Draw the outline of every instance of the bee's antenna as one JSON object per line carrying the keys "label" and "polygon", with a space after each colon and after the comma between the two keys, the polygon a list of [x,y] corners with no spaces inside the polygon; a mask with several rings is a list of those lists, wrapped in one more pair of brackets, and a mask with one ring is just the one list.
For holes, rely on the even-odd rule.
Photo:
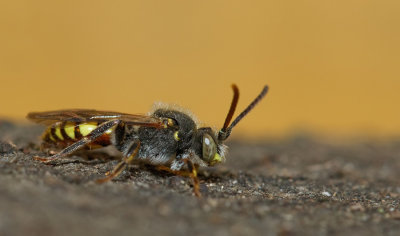
{"label": "bee's antenna", "polygon": [[219,141],[223,141],[227,139],[231,133],[232,130],[234,126],[236,126],[238,122],[252,110],[264,97],[267,94],[269,87],[266,85],[257,97],[248,105],[246,109],[239,114],[231,124],[228,128],[228,125],[233,116],[238,100],[239,96],[239,92],[238,87],[234,84],[233,83],[232,88],[234,91],[234,95],[229,112],[226,118],[223,128],[219,131],[218,138]]}
{"label": "bee's antenna", "polygon": [[232,88],[234,93],[233,96],[230,108],[225,120],[223,127],[221,130],[221,131],[225,132],[228,127],[231,120],[233,116],[236,109],[239,97],[239,90],[236,84],[232,84]]}

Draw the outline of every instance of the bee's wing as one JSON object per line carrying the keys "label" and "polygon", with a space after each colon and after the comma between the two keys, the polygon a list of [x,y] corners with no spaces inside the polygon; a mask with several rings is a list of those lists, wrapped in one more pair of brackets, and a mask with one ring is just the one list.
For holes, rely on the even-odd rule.
{"label": "bee's wing", "polygon": [[27,118],[37,123],[48,125],[53,124],[57,122],[88,122],[93,121],[101,123],[107,121],[115,119],[121,120],[126,124],[157,127],[163,127],[163,121],[157,118],[148,116],[146,115],[121,113],[109,111],[102,111],[86,109],[69,109],[67,110],[60,110],[44,112],[34,112],[28,113]]}

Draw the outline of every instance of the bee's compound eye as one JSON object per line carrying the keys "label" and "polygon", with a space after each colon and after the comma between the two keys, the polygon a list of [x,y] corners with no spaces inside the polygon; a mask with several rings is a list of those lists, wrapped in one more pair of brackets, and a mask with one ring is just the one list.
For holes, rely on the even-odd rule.
{"label": "bee's compound eye", "polygon": [[216,154],[217,149],[216,144],[213,138],[208,134],[204,134],[203,139],[202,150],[202,154],[203,160],[209,163],[213,162]]}

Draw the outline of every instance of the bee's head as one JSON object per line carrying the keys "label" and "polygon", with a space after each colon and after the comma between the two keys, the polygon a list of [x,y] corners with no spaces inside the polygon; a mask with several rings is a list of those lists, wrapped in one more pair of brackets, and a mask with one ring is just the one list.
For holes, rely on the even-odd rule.
{"label": "bee's head", "polygon": [[199,157],[210,166],[212,166],[221,162],[224,161],[225,157],[226,146],[218,141],[214,131],[208,127],[198,128],[193,145],[194,149]]}
{"label": "bee's head", "polygon": [[258,102],[265,96],[268,91],[268,86],[264,86],[263,90],[261,92],[245,110],[237,116],[235,120],[229,125],[235,111],[239,97],[239,91],[237,86],[233,83],[232,87],[234,94],[231,105],[223,126],[216,136],[215,132],[211,128],[207,127],[198,129],[198,131],[196,135],[196,139],[194,143],[197,153],[207,164],[211,166],[221,162],[225,159],[225,155],[226,147],[223,143],[229,136],[234,126],[255,107]]}

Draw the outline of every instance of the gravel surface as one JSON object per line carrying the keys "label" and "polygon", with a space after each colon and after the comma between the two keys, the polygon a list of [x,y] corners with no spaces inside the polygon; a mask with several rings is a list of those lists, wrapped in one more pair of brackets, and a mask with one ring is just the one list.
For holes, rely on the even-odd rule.
{"label": "gravel surface", "polygon": [[133,165],[115,180],[104,184],[97,184],[93,181],[100,178],[117,163],[117,155],[112,148],[93,152],[83,152],[62,160],[53,165],[48,165],[32,160],[33,155],[46,155],[39,151],[39,137],[44,128],[39,126],[18,125],[5,121],[0,122],[0,235],[222,235],[352,235],[356,234],[371,235],[400,235],[400,140],[336,142],[319,140],[300,135],[288,139],[248,143],[238,140],[229,142],[230,149],[227,162],[215,168],[201,169],[200,174],[202,198],[193,196],[190,179],[157,171],[148,166]]}

